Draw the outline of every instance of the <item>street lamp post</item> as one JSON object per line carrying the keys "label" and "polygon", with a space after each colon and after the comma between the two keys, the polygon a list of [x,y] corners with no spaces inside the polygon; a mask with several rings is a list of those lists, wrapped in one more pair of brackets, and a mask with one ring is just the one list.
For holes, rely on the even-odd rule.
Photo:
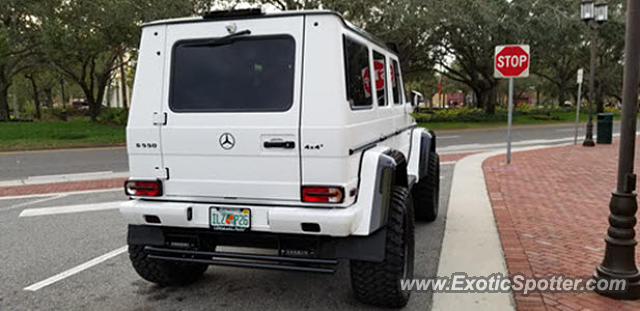
{"label": "street lamp post", "polygon": [[623,92],[623,102],[618,167],[618,174],[616,191],[612,195],[610,206],[609,226],[605,240],[606,244],[603,262],[595,269],[594,280],[625,280],[627,284],[625,291],[614,291],[597,289],[596,292],[602,295],[617,299],[640,299],[640,275],[635,262],[635,248],[636,244],[634,227],[637,221],[635,215],[637,211],[636,191],[636,176],[634,172],[634,166],[638,95],[639,72],[640,66],[640,0],[627,0],[627,17],[625,45],[625,58]]}
{"label": "street lamp post", "polygon": [[586,23],[589,28],[591,37],[590,41],[590,69],[589,92],[588,118],[585,139],[582,146],[591,147],[595,146],[593,139],[593,102],[595,99],[595,79],[597,50],[597,32],[599,25],[605,22],[608,18],[608,6],[606,1],[599,1],[595,4],[593,0],[583,0],[581,3],[581,19]]}

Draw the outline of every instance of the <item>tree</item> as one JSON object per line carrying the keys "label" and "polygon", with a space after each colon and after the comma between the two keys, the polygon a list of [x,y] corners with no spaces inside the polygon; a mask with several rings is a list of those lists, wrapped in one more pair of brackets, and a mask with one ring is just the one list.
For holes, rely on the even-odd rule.
{"label": "tree", "polygon": [[588,38],[585,25],[580,20],[578,3],[572,0],[537,0],[520,4],[530,13],[523,22],[530,27],[524,29],[523,34],[528,40],[532,47],[532,60],[531,72],[549,82],[552,87],[550,93],[554,94],[559,105],[563,104],[567,98],[569,90],[573,90],[577,71],[588,57],[588,48],[583,45]]}
{"label": "tree", "polygon": [[81,88],[89,105],[91,119],[95,121],[100,111],[107,86],[114,75],[114,71],[119,70],[122,64],[130,62],[136,55],[132,52],[137,48],[139,41],[140,26],[143,22],[157,19],[189,15],[197,9],[206,8],[211,1],[169,0],[154,1],[150,0],[125,0],[121,1],[103,0],[60,0],[49,2],[41,14],[43,34],[42,39],[48,60],[67,77]]}
{"label": "tree", "polygon": [[435,45],[432,54],[438,68],[451,79],[467,85],[476,95],[478,107],[483,108],[489,113],[494,113],[496,101],[496,87],[499,81],[493,77],[493,54],[496,45],[524,43],[521,20],[529,13],[514,1],[500,0],[450,0],[441,3],[431,13],[431,18],[437,21],[433,36],[439,40]]}
{"label": "tree", "polygon": [[35,53],[35,48],[37,44],[32,39],[33,34],[38,30],[38,26],[35,20],[29,14],[35,1],[27,0],[5,0],[0,3],[0,121],[9,119],[8,91],[15,76],[29,65],[30,59]]}

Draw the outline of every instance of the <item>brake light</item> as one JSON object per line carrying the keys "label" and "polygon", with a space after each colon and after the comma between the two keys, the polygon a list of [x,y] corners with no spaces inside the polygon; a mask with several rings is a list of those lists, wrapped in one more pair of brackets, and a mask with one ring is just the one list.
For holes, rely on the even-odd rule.
{"label": "brake light", "polygon": [[162,185],[159,180],[153,181],[136,181],[130,180],[125,183],[125,194],[132,196],[162,196]]}
{"label": "brake light", "polygon": [[344,196],[344,191],[342,187],[313,186],[302,186],[302,202],[323,203],[342,203]]}

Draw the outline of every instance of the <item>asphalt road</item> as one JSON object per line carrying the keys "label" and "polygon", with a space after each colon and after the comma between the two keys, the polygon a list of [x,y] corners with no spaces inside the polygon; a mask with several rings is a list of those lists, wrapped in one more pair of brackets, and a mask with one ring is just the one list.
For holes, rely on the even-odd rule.
{"label": "asphalt road", "polygon": [[[105,149],[73,150],[34,152],[0,153],[0,181],[7,180],[23,179],[33,176],[86,173],[110,171],[115,172],[128,172],[128,164],[125,148],[103,148]],[[443,154],[485,151],[506,148],[506,129],[472,129],[437,132],[438,138],[438,151]],[[513,147],[521,147],[535,145],[552,145],[573,142],[574,129],[573,125],[549,125],[533,127],[516,127],[513,131]],[[583,139],[584,131],[584,125],[580,125],[579,143]],[[618,133],[619,122],[615,122],[614,127],[614,133]]]}
{"label": "asphalt road", "polygon": [[[209,310],[216,309],[271,310],[330,309],[367,310],[372,309],[355,301],[351,295],[348,262],[341,262],[335,275],[325,275],[218,267],[210,267],[201,281],[184,288],[158,287],[143,280],[134,272],[122,247],[126,245],[126,224],[116,209],[85,211],[93,207],[116,205],[118,201],[127,200],[119,190],[81,194],[51,195],[17,199],[0,199],[0,310]],[[433,224],[418,223],[416,227],[416,277],[428,277],[436,274],[448,202],[453,165],[444,165],[442,169],[441,210],[439,218]],[[116,250],[115,256],[84,270],[39,288],[39,282]],[[431,293],[414,293],[407,310],[430,310]],[[81,205],[84,212],[51,215],[54,207],[67,207]],[[23,288],[38,289],[32,291]]]}
{"label": "asphalt road", "polygon": [[126,149],[122,147],[116,148],[82,149],[52,150],[29,152],[16,152],[0,153],[0,180],[9,180],[22,179],[32,176],[37,176],[81,173],[111,171],[116,172],[125,172],[129,170]]}
{"label": "asphalt road", "polygon": [[[438,139],[437,147],[440,154],[471,152],[487,151],[506,148],[507,131],[505,127],[497,129],[473,129],[457,130],[436,132]],[[537,145],[555,145],[560,144],[573,143],[575,132],[575,126],[571,124],[556,125],[518,126],[513,128],[512,133],[512,141],[513,147],[523,147]],[[585,124],[580,124],[579,128],[578,143],[582,143],[584,139],[585,129]],[[613,132],[615,137],[619,132],[619,122],[614,122]],[[594,125],[594,140],[596,139],[597,127]]]}

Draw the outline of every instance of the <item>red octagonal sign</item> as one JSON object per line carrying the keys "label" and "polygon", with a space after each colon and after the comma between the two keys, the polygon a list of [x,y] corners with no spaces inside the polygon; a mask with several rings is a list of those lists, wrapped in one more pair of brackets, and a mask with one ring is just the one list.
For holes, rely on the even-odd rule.
{"label": "red octagonal sign", "polygon": [[494,57],[495,65],[494,76],[497,78],[523,78],[529,76],[530,54],[530,50],[528,45],[506,45],[504,46],[497,46],[495,52],[495,59]]}

